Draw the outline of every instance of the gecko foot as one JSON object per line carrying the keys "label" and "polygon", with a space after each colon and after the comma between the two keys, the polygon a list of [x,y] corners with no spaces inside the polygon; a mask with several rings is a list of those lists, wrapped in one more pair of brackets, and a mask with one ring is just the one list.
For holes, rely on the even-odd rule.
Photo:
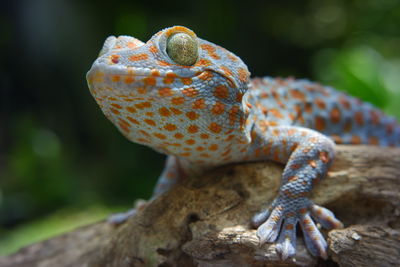
{"label": "gecko foot", "polygon": [[135,203],[134,208],[127,211],[128,212],[117,213],[110,216],[107,220],[110,224],[117,226],[126,222],[128,219],[136,214],[138,210],[143,209],[147,202],[144,200],[137,200]]}
{"label": "gecko foot", "polygon": [[314,220],[322,225],[322,227],[329,229],[343,227],[342,223],[336,219],[333,213],[327,209],[314,204],[307,199],[298,199],[290,201],[283,199],[277,198],[268,210],[266,209],[255,215],[252,220],[253,225],[257,227],[257,235],[260,241],[260,245],[276,242],[276,250],[282,260],[294,257],[296,253],[296,228],[299,223],[302,230],[306,246],[311,254],[314,256],[327,259],[327,243],[314,222]]}

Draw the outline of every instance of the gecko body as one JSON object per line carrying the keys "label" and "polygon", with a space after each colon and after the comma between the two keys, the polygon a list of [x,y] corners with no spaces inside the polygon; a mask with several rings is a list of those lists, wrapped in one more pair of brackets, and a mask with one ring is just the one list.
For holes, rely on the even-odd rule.
{"label": "gecko body", "polygon": [[155,196],[169,189],[179,180],[185,177],[198,175],[207,170],[226,163],[262,160],[271,160],[285,164],[279,194],[269,207],[260,211],[252,220],[261,243],[276,242],[276,249],[283,259],[295,256],[296,227],[301,227],[307,247],[313,255],[327,258],[327,244],[317,227],[315,221],[327,229],[343,227],[341,222],[328,210],[313,203],[308,197],[315,184],[325,176],[334,156],[334,143],[391,146],[400,146],[400,127],[395,120],[372,106],[331,88],[305,80],[273,78],[268,77],[250,79],[248,68],[239,57],[219,46],[199,38],[189,29],[178,25],[158,32],[146,43],[129,36],[109,37],[105,42],[99,56],[94,63],[87,76],[90,91],[104,113],[129,140],[148,146],[168,156],[166,164],[155,190]]}

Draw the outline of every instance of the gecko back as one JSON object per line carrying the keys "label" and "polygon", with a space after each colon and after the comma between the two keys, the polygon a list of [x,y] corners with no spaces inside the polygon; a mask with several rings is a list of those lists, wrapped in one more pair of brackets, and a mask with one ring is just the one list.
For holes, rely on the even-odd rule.
{"label": "gecko back", "polygon": [[265,118],[271,126],[278,125],[294,125],[314,129],[330,137],[338,144],[368,144],[384,146],[400,146],[400,127],[395,118],[386,115],[381,111],[369,103],[363,102],[342,92],[335,90],[331,87],[325,86],[306,80],[297,80],[290,78],[285,79],[265,77],[266,78],[257,78],[252,80],[252,86],[249,91],[248,102],[258,108],[251,109],[251,113],[258,119]]}

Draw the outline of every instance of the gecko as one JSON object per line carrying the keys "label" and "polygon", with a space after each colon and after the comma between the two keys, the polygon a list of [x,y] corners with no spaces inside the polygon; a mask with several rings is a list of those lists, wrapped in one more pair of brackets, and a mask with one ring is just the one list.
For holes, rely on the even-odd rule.
{"label": "gecko", "polygon": [[[154,190],[153,198],[170,189],[179,181],[187,177],[196,177],[209,170],[223,164],[254,161],[274,161],[285,165],[278,194],[274,200],[250,220],[257,229],[256,234],[261,244],[275,243],[276,251],[282,259],[293,258],[296,253],[296,227],[301,228],[308,251],[316,257],[327,258],[327,243],[317,226],[319,224],[326,229],[341,228],[342,224],[331,211],[312,202],[309,197],[314,186],[325,177],[334,157],[336,144],[366,144],[384,146],[400,146],[400,126],[393,117],[388,116],[372,105],[359,100],[333,88],[303,79],[285,78],[250,78],[248,67],[239,57],[224,48],[197,37],[193,31],[183,26],[175,26],[159,31],[145,43],[131,36],[111,36],[106,39],[98,57],[87,74],[88,88],[104,114],[129,141],[148,146],[161,153],[168,155],[165,166]],[[122,221],[135,212],[128,212]]]}

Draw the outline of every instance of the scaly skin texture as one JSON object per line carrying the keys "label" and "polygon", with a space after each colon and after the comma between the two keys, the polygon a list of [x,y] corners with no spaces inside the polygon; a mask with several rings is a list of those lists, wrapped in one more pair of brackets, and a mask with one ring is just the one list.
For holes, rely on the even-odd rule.
{"label": "scaly skin texture", "polygon": [[[296,226],[300,224],[308,250],[315,256],[327,257],[327,244],[314,221],[329,229],[343,227],[332,212],[311,202],[308,197],[315,184],[325,176],[334,156],[334,143],[379,145],[384,146],[400,146],[400,127],[393,118],[386,116],[371,105],[330,88],[306,80],[262,78],[251,79],[246,65],[237,56],[223,48],[199,38],[189,29],[177,25],[158,32],[146,44],[130,36],[109,37],[87,76],[90,91],[106,116],[131,141],[149,146],[162,153],[169,155],[165,168],[155,189],[155,196],[172,187],[179,179],[198,175],[205,170],[227,163],[260,160],[271,160],[286,164],[279,193],[271,205],[253,217],[253,224],[258,227],[257,234],[261,243],[276,242],[276,249],[283,259],[295,256]],[[184,38],[179,45],[170,40],[178,33],[182,33]],[[178,64],[179,60],[187,65]],[[182,59],[175,59],[182,54]]]}

